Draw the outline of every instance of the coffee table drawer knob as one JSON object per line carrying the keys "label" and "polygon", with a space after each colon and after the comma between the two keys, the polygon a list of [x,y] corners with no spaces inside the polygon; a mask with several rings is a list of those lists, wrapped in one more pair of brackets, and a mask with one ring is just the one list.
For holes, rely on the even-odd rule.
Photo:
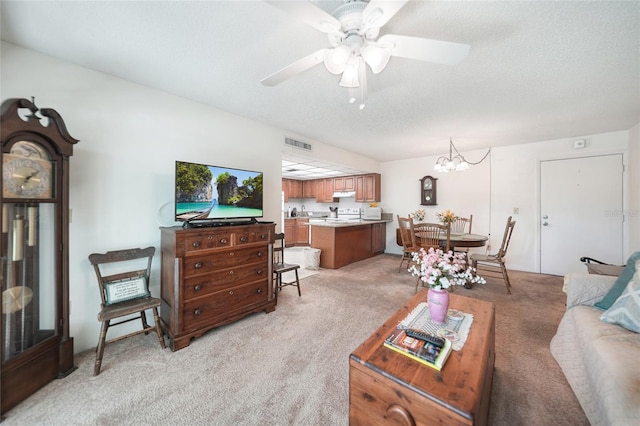
{"label": "coffee table drawer knob", "polygon": [[410,412],[403,407],[397,404],[392,404],[387,408],[386,417],[395,421],[399,424],[410,426],[415,426],[416,424]]}

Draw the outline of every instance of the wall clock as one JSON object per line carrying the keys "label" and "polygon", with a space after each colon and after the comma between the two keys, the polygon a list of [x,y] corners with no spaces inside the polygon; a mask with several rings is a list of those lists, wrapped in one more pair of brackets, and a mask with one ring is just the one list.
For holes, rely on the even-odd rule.
{"label": "wall clock", "polygon": [[73,338],[69,336],[69,325],[68,216],[69,158],[76,140],[69,135],[63,120],[55,110],[37,108],[33,102],[26,99],[10,99],[2,103],[0,117],[0,135],[2,162],[2,205],[0,248],[2,263],[2,314],[0,318],[1,397],[0,412],[3,414],[55,378],[65,376],[75,369],[73,362]]}
{"label": "wall clock", "polygon": [[430,176],[424,176],[420,181],[420,189],[421,205],[437,205],[437,179]]}

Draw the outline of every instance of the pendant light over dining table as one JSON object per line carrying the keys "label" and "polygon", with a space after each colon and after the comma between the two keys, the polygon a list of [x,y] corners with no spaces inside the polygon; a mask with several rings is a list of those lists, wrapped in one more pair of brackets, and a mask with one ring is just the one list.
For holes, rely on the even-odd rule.
{"label": "pendant light over dining table", "polygon": [[[469,169],[471,165],[477,165],[484,161],[490,153],[492,149],[489,149],[482,159],[477,162],[469,162],[464,157],[456,148],[451,139],[450,138],[449,157],[443,156],[438,158],[434,166],[434,170],[438,172],[465,171]],[[455,156],[453,154],[455,150]]]}

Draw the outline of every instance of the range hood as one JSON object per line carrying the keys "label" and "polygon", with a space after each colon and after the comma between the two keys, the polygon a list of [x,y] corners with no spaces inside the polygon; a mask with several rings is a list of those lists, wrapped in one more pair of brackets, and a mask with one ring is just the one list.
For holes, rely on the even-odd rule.
{"label": "range hood", "polygon": [[333,193],[333,198],[338,198],[355,197],[355,191],[337,191]]}

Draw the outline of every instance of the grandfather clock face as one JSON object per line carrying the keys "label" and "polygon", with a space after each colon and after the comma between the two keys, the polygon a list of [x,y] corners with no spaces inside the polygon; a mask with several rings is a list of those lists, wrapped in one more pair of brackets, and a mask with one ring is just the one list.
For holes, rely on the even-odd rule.
{"label": "grandfather clock face", "polygon": [[55,191],[56,175],[56,163],[45,148],[37,142],[26,140],[15,142],[7,153],[2,153],[2,258],[7,260],[2,272],[2,309],[3,319],[2,362],[10,360],[58,333],[56,322],[57,312],[57,256],[59,244],[56,240],[58,201]]}

